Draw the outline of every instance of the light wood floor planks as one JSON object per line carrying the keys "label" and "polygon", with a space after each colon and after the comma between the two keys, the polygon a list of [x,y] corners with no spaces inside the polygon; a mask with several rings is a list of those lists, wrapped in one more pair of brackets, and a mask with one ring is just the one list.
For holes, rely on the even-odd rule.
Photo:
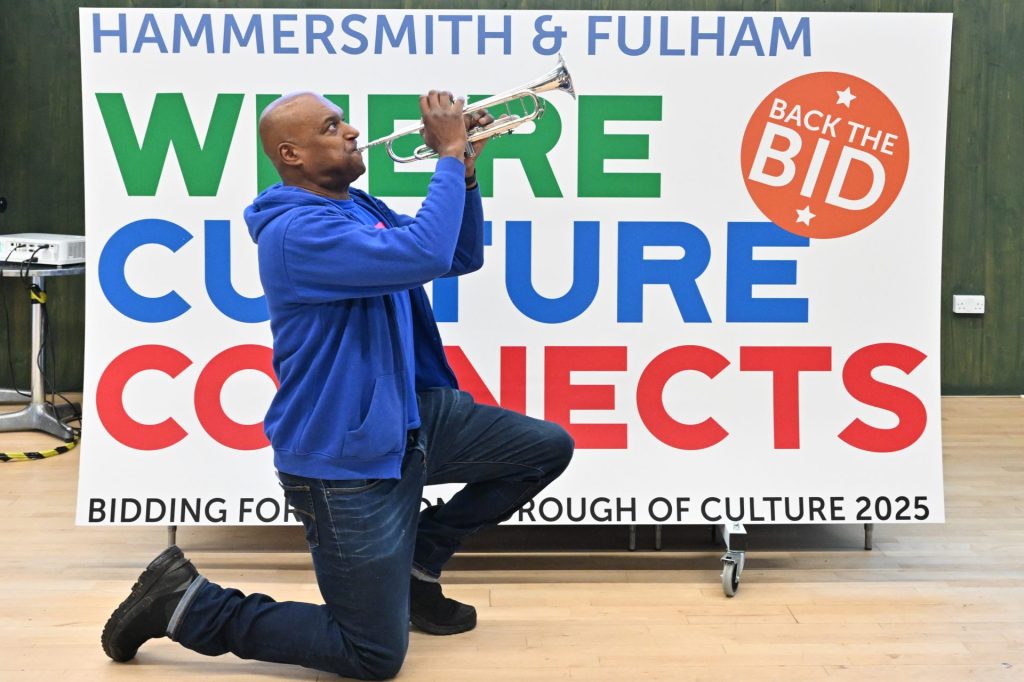
{"label": "light wood floor planks", "polygon": [[[947,524],[876,526],[874,552],[860,551],[858,529],[849,526],[838,543],[835,528],[752,529],[751,546],[739,596],[728,601],[718,582],[718,551],[671,553],[462,556],[446,575],[448,593],[478,606],[480,624],[475,632],[439,639],[414,632],[406,665],[399,679],[408,682],[456,682],[546,680],[641,681],[730,680],[1024,680],[1024,400],[1017,398],[948,398],[943,400]],[[163,528],[75,528],[73,519],[78,450],[46,461],[0,464],[0,553],[4,578],[0,585],[0,680],[206,680],[333,679],[301,668],[243,661],[231,656],[204,658],[163,639],[145,645],[135,662],[119,666],[105,659],[98,642],[103,623],[147,562],[166,542]],[[201,571],[217,582],[286,599],[318,601],[318,593],[297,529],[183,529],[179,540]],[[36,434],[0,434],[0,450],[46,447],[53,440]]]}

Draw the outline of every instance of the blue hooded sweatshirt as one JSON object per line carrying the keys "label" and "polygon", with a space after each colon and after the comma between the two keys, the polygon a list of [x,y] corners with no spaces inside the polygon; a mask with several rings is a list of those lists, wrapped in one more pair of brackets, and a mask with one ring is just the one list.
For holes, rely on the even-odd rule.
{"label": "blue hooded sweatshirt", "polygon": [[396,214],[380,201],[359,190],[350,189],[351,201],[335,200],[279,183],[262,192],[244,212],[250,233],[258,248],[259,271],[269,309],[273,343],[273,365],[280,385],[263,422],[279,471],[304,477],[333,480],[399,478],[408,431],[421,425],[414,391],[432,387],[458,387],[446,360],[434,317],[422,285],[438,277],[461,275],[479,269],[483,261],[483,219],[479,190],[465,191],[463,162],[450,157],[439,160],[424,202],[415,217]]}

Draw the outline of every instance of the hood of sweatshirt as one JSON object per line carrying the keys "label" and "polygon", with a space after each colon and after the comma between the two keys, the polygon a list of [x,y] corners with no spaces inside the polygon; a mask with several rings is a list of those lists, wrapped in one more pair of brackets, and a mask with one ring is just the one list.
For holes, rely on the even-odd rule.
{"label": "hood of sweatshirt", "polygon": [[[279,182],[271,186],[259,194],[244,211],[244,218],[253,241],[258,242],[260,234],[266,226],[291,209],[304,206],[322,206],[327,205],[335,208],[340,212],[344,212],[336,202],[328,198],[294,186],[288,186]],[[353,189],[350,193],[354,199],[359,192]]]}

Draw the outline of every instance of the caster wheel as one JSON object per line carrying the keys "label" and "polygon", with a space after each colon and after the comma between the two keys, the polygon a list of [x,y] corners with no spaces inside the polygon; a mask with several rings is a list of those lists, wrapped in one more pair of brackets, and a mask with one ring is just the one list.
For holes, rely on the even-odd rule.
{"label": "caster wheel", "polygon": [[736,563],[731,561],[723,561],[723,568],[721,576],[723,591],[726,596],[730,598],[734,597],[739,587],[739,581],[738,568]]}

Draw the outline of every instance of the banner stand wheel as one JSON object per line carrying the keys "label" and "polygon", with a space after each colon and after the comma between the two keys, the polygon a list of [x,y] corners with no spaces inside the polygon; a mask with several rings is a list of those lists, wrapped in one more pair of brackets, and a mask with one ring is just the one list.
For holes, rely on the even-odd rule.
{"label": "banner stand wheel", "polygon": [[726,553],[722,558],[723,567],[721,575],[722,585],[724,594],[730,598],[734,597],[739,588],[740,579],[744,566],[747,537],[745,529],[741,523],[731,522],[721,526],[723,539],[726,546]]}

